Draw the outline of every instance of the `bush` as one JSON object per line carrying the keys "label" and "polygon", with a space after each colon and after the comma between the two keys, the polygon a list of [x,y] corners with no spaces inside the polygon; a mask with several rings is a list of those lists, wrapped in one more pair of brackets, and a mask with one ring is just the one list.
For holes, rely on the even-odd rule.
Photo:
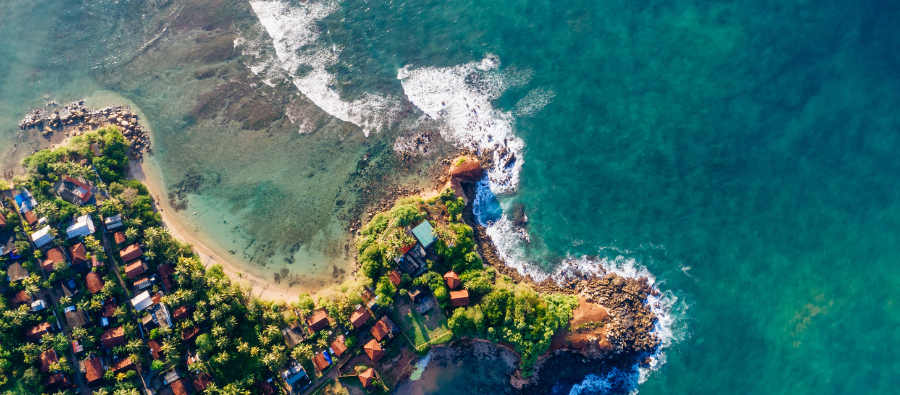
{"label": "bush", "polygon": [[397,219],[401,226],[409,226],[410,224],[422,221],[425,217],[425,213],[419,211],[416,204],[407,204],[394,207],[391,211],[391,216]]}
{"label": "bush", "polygon": [[160,372],[165,368],[165,364],[163,361],[159,360],[154,360],[151,364],[151,368],[153,371]]}
{"label": "bush", "polygon": [[460,279],[465,289],[483,295],[490,293],[493,288],[493,272],[488,270],[469,270],[460,274]]}

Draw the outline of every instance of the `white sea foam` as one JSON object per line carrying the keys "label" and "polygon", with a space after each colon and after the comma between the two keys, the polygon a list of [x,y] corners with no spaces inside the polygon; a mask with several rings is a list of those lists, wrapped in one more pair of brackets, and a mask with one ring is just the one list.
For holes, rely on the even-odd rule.
{"label": "white sea foam", "polygon": [[337,3],[330,1],[311,1],[294,6],[282,1],[254,1],[250,3],[262,26],[271,38],[276,57],[267,56],[259,49],[260,43],[244,39],[235,40],[235,46],[241,48],[245,54],[256,60],[249,66],[252,72],[263,77],[267,83],[272,84],[272,80],[279,77],[278,69],[286,75],[302,93],[320,108],[333,116],[361,127],[366,135],[390,123],[399,110],[400,104],[396,98],[367,93],[351,101],[342,100],[338,92],[332,89],[336,79],[326,69],[338,62],[341,50],[336,44],[328,45],[319,40],[321,32],[315,24],[338,9]]}

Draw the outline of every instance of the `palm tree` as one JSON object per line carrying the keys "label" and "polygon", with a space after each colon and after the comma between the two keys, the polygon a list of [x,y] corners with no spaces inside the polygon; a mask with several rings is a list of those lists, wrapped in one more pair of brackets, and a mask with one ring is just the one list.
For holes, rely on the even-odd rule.
{"label": "palm tree", "polygon": [[61,297],[58,304],[65,307],[69,305],[71,302],[71,298],[67,296],[62,296],[64,297]]}
{"label": "palm tree", "polygon": [[92,312],[92,313],[98,311],[102,308],[102,302],[96,299],[92,299],[88,306],[88,310]]}
{"label": "palm tree", "polygon": [[136,339],[133,339],[127,343],[126,348],[127,349],[129,353],[135,353],[140,350],[143,345],[143,344],[140,340],[135,338]]}
{"label": "palm tree", "polygon": [[137,238],[138,234],[137,228],[132,227],[127,228],[124,233],[126,237],[129,241],[131,241]]}
{"label": "palm tree", "polygon": [[270,325],[266,327],[265,332],[267,335],[272,337],[276,336],[280,332],[277,326],[273,325]]}
{"label": "palm tree", "polygon": [[252,357],[256,357],[259,353],[261,348],[254,346],[250,348],[250,354]]}
{"label": "palm tree", "polygon": [[165,341],[160,347],[160,351],[164,353],[166,355],[168,355],[174,351],[175,349],[174,345],[169,341]]}
{"label": "palm tree", "polygon": [[239,353],[244,354],[248,352],[250,348],[249,347],[248,343],[246,342],[240,341],[242,342],[239,342],[236,348],[236,349]]}

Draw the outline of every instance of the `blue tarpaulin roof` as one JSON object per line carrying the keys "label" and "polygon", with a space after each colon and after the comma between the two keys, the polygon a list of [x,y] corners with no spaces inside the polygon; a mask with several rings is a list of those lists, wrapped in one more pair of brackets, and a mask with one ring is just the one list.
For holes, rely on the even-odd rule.
{"label": "blue tarpaulin roof", "polygon": [[426,220],[414,228],[412,232],[419,242],[424,248],[428,248],[435,241],[435,237],[433,229],[429,222]]}

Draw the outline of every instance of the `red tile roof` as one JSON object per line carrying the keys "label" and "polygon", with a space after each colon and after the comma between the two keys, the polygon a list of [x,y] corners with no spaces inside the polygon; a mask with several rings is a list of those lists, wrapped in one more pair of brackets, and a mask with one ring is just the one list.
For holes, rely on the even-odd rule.
{"label": "red tile roof", "polygon": [[100,340],[102,345],[105,349],[110,350],[115,347],[125,345],[126,341],[124,332],[124,328],[120,326],[120,327],[106,329],[101,336]]}
{"label": "red tile roof", "polygon": [[416,244],[415,243],[411,243],[413,244],[410,244],[401,248],[401,254],[404,255],[409,252],[412,248],[414,248]]}
{"label": "red tile roof", "polygon": [[100,383],[98,382],[103,379],[104,372],[101,360],[98,356],[85,361],[84,363],[85,369],[85,374],[87,381],[88,386],[94,386]]}
{"label": "red tile roof", "polygon": [[190,316],[190,310],[189,306],[182,306],[175,310],[172,315],[173,320],[180,320],[191,317]]}
{"label": "red tile roof", "polygon": [[457,274],[453,271],[448,271],[443,277],[447,285],[451,290],[457,288],[460,284],[460,280]]}
{"label": "red tile roof", "polygon": [[330,364],[324,355],[324,351],[321,353],[316,354],[313,358],[313,362],[317,370],[322,371],[323,371],[330,366]]}
{"label": "red tile roof", "polygon": [[174,395],[188,395],[192,393],[192,389],[188,383],[186,378],[182,378],[170,384],[170,386]]}
{"label": "red tile roof", "polygon": [[137,243],[133,243],[120,251],[120,256],[124,262],[128,262],[134,260],[143,255],[142,251]]}
{"label": "red tile roof", "polygon": [[44,334],[48,333],[52,325],[46,322],[42,322],[42,323],[32,327],[27,331],[26,335],[29,340],[35,342],[39,341],[43,336]]}
{"label": "red tile roof", "polygon": [[154,360],[159,359],[161,356],[161,344],[156,339],[152,339],[147,342],[147,344],[150,350],[151,355]]}
{"label": "red tile roof", "polygon": [[386,316],[385,316],[375,324],[370,331],[373,336],[376,340],[380,341],[392,334],[393,322]]}
{"label": "red tile roof", "polygon": [[71,386],[71,382],[65,374],[61,372],[58,372],[47,377],[43,382],[45,393],[54,393],[63,388]]}
{"label": "red tile roof", "polygon": [[111,300],[107,300],[103,306],[101,310],[101,317],[107,318],[111,318],[114,317],[114,313],[117,306],[115,302]]}
{"label": "red tile roof", "polygon": [[53,271],[55,267],[56,263],[65,262],[66,258],[63,249],[60,247],[54,247],[46,252],[46,258],[42,261],[41,266],[45,273],[49,273]]}
{"label": "red tile roof", "polygon": [[183,341],[187,341],[191,340],[198,335],[200,331],[199,328],[195,327],[190,327],[192,328],[183,329],[182,332],[182,339]]}
{"label": "red tile roof", "polygon": [[86,184],[71,177],[67,177],[63,180],[71,183],[76,185],[80,188],[85,191],[81,197],[80,200],[84,203],[88,202],[92,196],[92,192],[90,186],[86,185]]}
{"label": "red tile roof", "polygon": [[377,362],[384,356],[384,352],[382,347],[380,343],[374,339],[371,339],[364,347],[365,352],[370,358],[373,362]]}
{"label": "red tile roof", "polygon": [[209,384],[213,382],[212,377],[207,373],[204,372],[192,378],[191,383],[194,390],[198,392],[205,390]]}
{"label": "red tile roof", "polygon": [[355,328],[361,327],[371,316],[367,309],[364,307],[360,307],[355,311],[351,314],[350,321]]}
{"label": "red tile roof", "polygon": [[469,304],[469,296],[468,291],[464,289],[464,290],[450,292],[451,305],[455,307],[465,306]]}
{"label": "red tile roof", "polygon": [[334,355],[339,357],[348,349],[344,342],[345,340],[344,336],[338,336],[331,344],[331,349]]}
{"label": "red tile roof", "polygon": [[86,248],[83,243],[79,243],[75,245],[68,248],[69,254],[73,265],[77,265],[82,264],[88,262],[86,254]]}
{"label": "red tile roof", "polygon": [[89,290],[92,294],[95,294],[102,291],[104,285],[102,280],[98,274],[93,272],[89,272],[85,277],[86,285]]}
{"label": "red tile roof", "polygon": [[173,290],[175,287],[172,276],[175,271],[174,265],[170,263],[166,263],[159,266],[158,271],[162,279],[164,287],[168,290]]}
{"label": "red tile roof", "polygon": [[399,273],[395,270],[391,270],[388,275],[388,276],[390,280],[395,286],[399,286],[401,284],[402,280],[402,279]]}
{"label": "red tile roof", "polygon": [[124,232],[120,231],[114,233],[114,240],[116,245],[121,244],[125,242],[126,238]]}
{"label": "red tile roof", "polygon": [[141,260],[136,260],[127,264],[125,268],[126,272],[126,276],[130,279],[133,279],[138,276],[142,274],[146,271],[144,264]]}
{"label": "red tile roof", "polygon": [[46,373],[50,372],[50,365],[59,361],[55,350],[51,349],[40,354],[40,358],[41,370],[42,373]]}
{"label": "red tile roof", "polygon": [[325,309],[319,309],[309,318],[308,323],[309,328],[314,332],[323,329],[329,325],[328,315]]}
{"label": "red tile roof", "polygon": [[24,291],[19,291],[13,298],[11,301],[11,305],[16,308],[20,305],[24,303],[30,303],[32,300],[31,296],[27,295],[29,294],[23,290]]}
{"label": "red tile roof", "polygon": [[272,384],[267,381],[257,381],[255,385],[261,394],[266,395],[272,395],[276,392],[275,391],[273,387]]}
{"label": "red tile roof", "polygon": [[36,216],[33,211],[29,210],[24,213],[24,216],[27,223],[32,226],[38,222],[38,218]]}
{"label": "red tile roof", "polygon": [[370,368],[359,374],[358,377],[364,388],[365,387],[369,387],[374,383],[375,379],[375,373],[374,369],[370,367]]}
{"label": "red tile roof", "polygon": [[0,228],[2,228],[6,227],[7,223],[7,221],[6,216],[2,213],[0,213]]}
{"label": "red tile roof", "polygon": [[135,365],[130,358],[124,358],[126,359],[121,359],[114,363],[111,368],[115,374],[124,373],[130,370],[136,370]]}

